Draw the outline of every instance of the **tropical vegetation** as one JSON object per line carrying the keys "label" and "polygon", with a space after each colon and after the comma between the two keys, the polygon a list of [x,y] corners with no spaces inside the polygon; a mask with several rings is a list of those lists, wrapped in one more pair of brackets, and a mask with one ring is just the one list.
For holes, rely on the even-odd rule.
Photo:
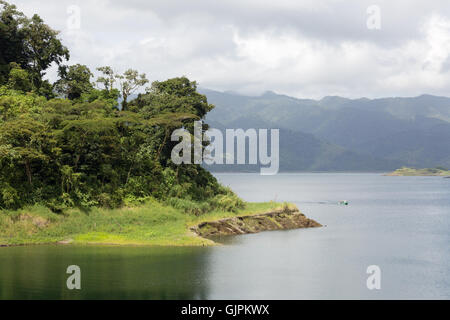
{"label": "tropical vegetation", "polygon": [[[145,74],[131,68],[120,74],[107,65],[96,68],[97,78],[85,64],[67,65],[70,54],[55,31],[45,23],[38,15],[28,18],[13,5],[0,0],[0,208],[4,212],[32,206],[43,206],[55,213],[64,213],[67,209],[78,208],[85,211],[94,207],[117,208],[130,204],[144,203],[155,200],[190,214],[198,215],[215,210],[236,211],[244,207],[244,202],[230,190],[220,185],[213,176],[199,165],[175,165],[171,160],[171,151],[177,142],[171,141],[170,136],[176,128],[185,128],[193,135],[193,121],[202,119],[214,106],[209,104],[205,96],[197,92],[197,83],[184,77],[154,82],[145,88],[149,81]],[[51,65],[58,66],[58,79],[53,84],[44,76]],[[135,100],[131,99],[139,89],[141,93]],[[203,131],[209,127],[204,123]]]}

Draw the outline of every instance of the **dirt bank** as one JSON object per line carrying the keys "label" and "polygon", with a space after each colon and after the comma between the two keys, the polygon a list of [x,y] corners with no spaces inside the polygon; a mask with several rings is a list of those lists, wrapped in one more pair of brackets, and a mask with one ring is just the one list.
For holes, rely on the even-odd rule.
{"label": "dirt bank", "polygon": [[296,208],[286,208],[261,214],[253,215],[232,217],[210,222],[204,222],[190,229],[202,237],[229,235],[235,235],[253,233],[257,233],[262,231],[283,230],[302,228],[321,227],[322,225],[315,221],[308,218]]}

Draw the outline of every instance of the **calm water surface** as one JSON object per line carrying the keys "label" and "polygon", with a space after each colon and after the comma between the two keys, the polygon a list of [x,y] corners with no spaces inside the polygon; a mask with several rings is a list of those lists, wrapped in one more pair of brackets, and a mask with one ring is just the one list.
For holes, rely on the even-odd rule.
{"label": "calm water surface", "polygon": [[[450,180],[437,177],[388,177],[377,174],[282,174],[275,176],[262,176],[251,174],[219,174],[218,178],[223,183],[230,186],[246,201],[287,201],[295,203],[308,216],[324,224],[325,228],[269,232],[223,239],[225,246],[209,248],[161,248],[74,246],[47,246],[0,248],[0,299],[231,299],[402,299],[450,299]],[[73,264],[80,265],[82,272],[82,290],[66,290],[66,267]],[[368,290],[366,286],[366,267],[377,264],[382,270],[381,290]],[[349,206],[338,206],[338,200],[349,200]]]}

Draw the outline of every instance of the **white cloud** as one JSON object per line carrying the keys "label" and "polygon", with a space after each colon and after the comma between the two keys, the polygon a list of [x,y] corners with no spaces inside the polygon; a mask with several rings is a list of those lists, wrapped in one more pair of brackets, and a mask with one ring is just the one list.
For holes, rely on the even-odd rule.
{"label": "white cloud", "polygon": [[[402,0],[395,1],[379,0],[378,4],[382,10],[382,30],[367,30],[366,25],[366,8],[373,3],[365,0],[353,1],[336,0],[270,1],[205,0],[187,1],[176,0],[129,1],[105,0],[88,1],[74,0],[51,1],[17,0],[18,7],[28,14],[38,13],[53,27],[63,31],[61,36],[71,52],[71,63],[86,63],[91,69],[103,65],[111,65],[119,71],[131,67],[146,73],[153,80],[185,75],[197,81],[204,87],[222,90],[231,90],[254,94],[269,90],[300,97],[321,97],[325,95],[342,95],[352,97],[406,96],[426,93],[446,95],[450,92],[450,8],[445,0],[431,2]],[[81,10],[81,30],[67,30],[68,5],[78,5]]]}

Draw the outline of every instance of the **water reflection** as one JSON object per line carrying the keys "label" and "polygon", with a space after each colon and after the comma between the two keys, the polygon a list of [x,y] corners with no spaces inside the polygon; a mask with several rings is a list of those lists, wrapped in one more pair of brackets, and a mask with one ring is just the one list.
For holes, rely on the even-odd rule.
{"label": "water reflection", "polygon": [[[208,291],[204,279],[204,264],[210,248],[154,248],[132,247],[105,247],[85,246],[81,247],[43,246],[0,248],[0,299],[204,299],[208,297]],[[67,275],[66,268],[74,264],[80,266],[82,275],[81,290],[68,290],[66,286]]]}
{"label": "water reflection", "polygon": [[[282,174],[275,176],[243,175],[221,175],[219,180],[229,185],[248,201],[266,201],[274,198],[275,191],[279,201],[295,202],[306,215],[328,226],[323,228],[268,232],[218,239],[226,245],[207,248],[175,248],[68,246],[43,246],[0,248],[0,299],[283,299],[450,299],[450,281],[448,275],[450,260],[448,245],[450,241],[450,195],[449,180],[436,177],[388,177],[372,174]],[[82,274],[82,289],[70,291],[66,287],[66,267],[73,264],[80,265]],[[366,267],[374,264],[380,266],[382,271],[382,289],[370,291],[366,286]],[[350,199],[350,206],[336,206],[338,199]]]}

